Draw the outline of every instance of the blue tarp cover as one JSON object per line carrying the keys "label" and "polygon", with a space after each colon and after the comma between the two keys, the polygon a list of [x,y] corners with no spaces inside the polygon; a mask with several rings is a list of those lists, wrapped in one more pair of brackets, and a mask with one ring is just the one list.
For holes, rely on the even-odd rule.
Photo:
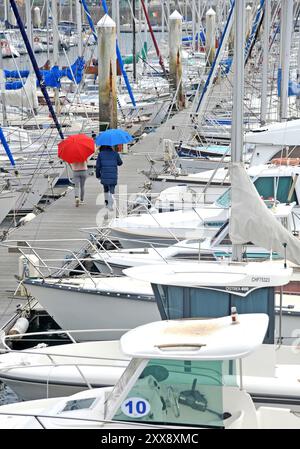
{"label": "blue tarp cover", "polygon": [[230,70],[232,64],[233,58],[231,57],[228,58],[223,60],[222,59],[220,63],[223,73],[228,74]]}
{"label": "blue tarp cover", "polygon": [[[45,82],[46,87],[60,88],[60,81],[62,77],[68,77],[71,81],[75,80],[77,84],[81,82],[83,75],[84,67],[85,63],[83,57],[78,57],[71,67],[61,69],[57,66],[53,66],[50,70],[40,70]],[[6,78],[15,79],[20,80],[20,77],[25,78],[29,77],[29,71],[12,71],[5,70],[4,73]],[[6,84],[6,89],[8,90],[19,89],[23,87],[24,82],[20,81],[7,81]],[[39,86],[39,82],[37,80],[37,86]]]}
{"label": "blue tarp cover", "polygon": [[[294,81],[289,80],[288,89],[288,96],[300,96],[300,84],[299,84]],[[280,67],[278,70],[277,86],[278,92],[278,97],[282,96],[281,95],[281,86],[282,70]]]}
{"label": "blue tarp cover", "polygon": [[[205,45],[206,37],[205,39],[205,34],[202,30],[200,33],[200,44]],[[182,42],[186,42],[194,40],[192,36],[186,36],[182,38]],[[198,41],[198,39],[199,33],[196,33],[195,40]]]}

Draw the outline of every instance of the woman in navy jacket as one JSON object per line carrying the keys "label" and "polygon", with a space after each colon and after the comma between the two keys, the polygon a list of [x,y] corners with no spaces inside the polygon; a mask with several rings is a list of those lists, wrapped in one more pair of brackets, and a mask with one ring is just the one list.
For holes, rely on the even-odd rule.
{"label": "woman in navy jacket", "polygon": [[113,205],[113,195],[115,191],[115,187],[118,181],[118,166],[121,166],[123,163],[120,156],[118,152],[114,151],[113,147],[107,146],[101,146],[98,155],[96,165],[96,176],[100,181],[104,188],[105,201],[105,205],[112,209]]}

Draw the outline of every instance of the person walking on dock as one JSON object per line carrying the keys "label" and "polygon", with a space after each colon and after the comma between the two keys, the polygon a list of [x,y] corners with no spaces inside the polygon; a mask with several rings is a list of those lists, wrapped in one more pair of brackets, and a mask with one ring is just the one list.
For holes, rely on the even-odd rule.
{"label": "person walking on dock", "polygon": [[121,166],[123,163],[119,153],[114,150],[112,146],[105,145],[101,146],[97,157],[96,168],[96,176],[100,181],[103,186],[104,190],[105,201],[105,205],[111,210],[113,209],[114,201],[113,197],[118,180],[118,166]]}
{"label": "person walking on dock", "polygon": [[78,207],[80,203],[84,203],[85,184],[88,172],[87,162],[90,156],[94,155],[95,149],[95,143],[94,139],[84,134],[69,135],[67,138],[58,143],[58,157],[69,164],[71,166],[73,173],[73,181],[75,185],[74,191],[75,193],[75,206]]}
{"label": "person walking on dock", "polygon": [[72,168],[73,172],[73,180],[75,187],[74,186],[75,198],[75,205],[77,208],[80,204],[84,204],[85,187],[85,183],[87,178],[88,172],[87,161],[83,161],[85,162],[78,162],[72,163],[70,164]]}

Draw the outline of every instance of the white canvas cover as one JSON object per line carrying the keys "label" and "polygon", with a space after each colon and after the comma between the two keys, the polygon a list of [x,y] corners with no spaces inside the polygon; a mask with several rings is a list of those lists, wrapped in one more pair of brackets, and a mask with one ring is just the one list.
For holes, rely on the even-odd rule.
{"label": "white canvas cover", "polygon": [[[13,90],[5,90],[5,94],[6,104],[10,106],[28,109],[38,109],[38,102],[36,84],[36,80],[33,75],[29,75],[23,87],[24,88]],[[4,72],[0,71],[0,75],[3,81],[3,73]],[[1,85],[3,85],[1,81]]]}
{"label": "white canvas cover", "polygon": [[283,244],[287,244],[286,251],[286,255],[288,260],[296,264],[300,264],[300,241],[281,225],[267,207],[260,197],[254,185],[248,175],[243,165],[239,163],[232,163],[230,169],[231,173],[232,197],[232,202],[230,222],[230,237],[233,244],[244,244],[250,241],[257,246],[262,247],[270,251],[275,251],[284,258],[285,252]]}

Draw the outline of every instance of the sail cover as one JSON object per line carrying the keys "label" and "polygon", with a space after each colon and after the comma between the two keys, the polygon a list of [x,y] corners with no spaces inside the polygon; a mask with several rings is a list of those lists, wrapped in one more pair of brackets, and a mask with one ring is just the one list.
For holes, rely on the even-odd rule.
{"label": "sail cover", "polygon": [[232,201],[230,223],[230,238],[233,244],[245,244],[250,241],[254,244],[270,251],[275,251],[284,258],[285,250],[284,246],[286,243],[286,256],[288,260],[296,264],[300,264],[300,241],[281,225],[281,224],[267,207],[260,197],[255,187],[242,164],[238,163],[232,163],[231,168],[231,178],[232,192],[231,190]]}
{"label": "sail cover", "polygon": [[[70,67],[66,67],[61,69],[57,66],[53,66],[50,70],[44,70],[40,69],[40,72],[43,77],[46,87],[60,88],[60,79],[67,76],[70,80],[79,84],[83,78],[84,70],[85,63],[83,57],[78,57],[74,63]],[[20,79],[27,79],[30,73],[28,70],[20,71],[14,71],[4,70],[4,75],[6,79],[6,83],[5,85],[7,90],[13,90],[22,88],[25,81]],[[36,83],[39,88],[39,82],[37,79]]]}
{"label": "sail cover", "polygon": [[[5,97],[7,105],[22,108],[30,109],[34,109],[38,108],[38,101],[37,94],[35,77],[33,75],[29,75],[27,79],[20,83],[23,88],[14,90],[5,90]],[[3,79],[0,85],[4,85],[3,71],[0,70],[0,77]]]}

